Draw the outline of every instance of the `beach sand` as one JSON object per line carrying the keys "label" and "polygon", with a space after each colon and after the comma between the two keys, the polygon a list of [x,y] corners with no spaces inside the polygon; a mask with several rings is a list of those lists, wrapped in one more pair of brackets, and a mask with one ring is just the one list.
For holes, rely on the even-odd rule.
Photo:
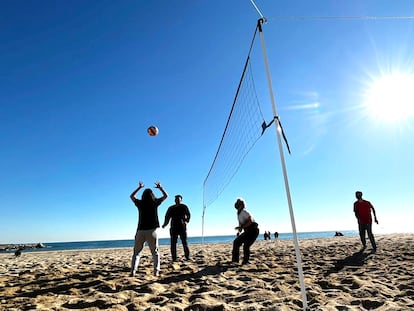
{"label": "beach sand", "polygon": [[[190,245],[192,259],[185,262],[181,245],[177,246],[180,261],[172,264],[168,246],[161,246],[161,276],[153,277],[152,258],[146,245],[139,271],[135,277],[129,277],[132,248],[50,252],[23,252],[19,258],[10,253],[0,255],[0,310],[204,310],[303,310],[293,241],[266,241],[257,241],[252,248],[251,262],[245,266],[229,264],[232,243],[216,244]],[[376,235],[378,249],[376,253],[371,252],[369,241],[366,251],[360,252],[360,242],[358,237],[336,237],[321,239],[300,240],[308,305],[310,310],[414,310],[414,234],[393,234],[389,235]]]}

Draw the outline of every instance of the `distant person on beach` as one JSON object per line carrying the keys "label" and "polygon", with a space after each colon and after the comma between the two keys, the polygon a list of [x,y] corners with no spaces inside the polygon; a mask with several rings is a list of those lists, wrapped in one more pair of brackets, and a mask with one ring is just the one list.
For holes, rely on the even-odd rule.
{"label": "distant person on beach", "polygon": [[354,212],[356,217],[358,221],[359,231],[360,238],[364,249],[366,248],[366,232],[367,232],[370,242],[374,251],[376,251],[376,244],[372,230],[372,224],[371,209],[374,216],[374,220],[378,225],[378,221],[377,219],[375,210],[372,204],[368,201],[362,199],[362,195],[363,195],[361,191],[356,191],[355,195],[357,200],[354,203]]}
{"label": "distant person on beach", "polygon": [[334,236],[343,236],[343,233],[336,231]]}
{"label": "distant person on beach", "polygon": [[259,234],[259,230],[258,226],[250,212],[246,210],[246,203],[242,198],[238,198],[235,203],[235,208],[237,209],[237,213],[239,225],[234,229],[238,230],[238,234],[236,238],[233,243],[232,258],[232,262],[239,263],[239,253],[241,245],[243,245],[243,259],[242,264],[246,264],[249,263],[250,255],[250,248],[257,238]]}
{"label": "distant person on beach", "polygon": [[277,233],[276,231],[274,234],[275,239],[278,239],[279,235],[278,231]]}
{"label": "distant person on beach", "polygon": [[138,188],[131,193],[130,198],[138,209],[139,215],[138,227],[136,232],[131,267],[131,276],[135,276],[137,270],[139,265],[140,255],[145,242],[147,242],[153,256],[154,274],[155,276],[159,276],[160,266],[160,262],[158,246],[158,239],[156,230],[159,226],[158,211],[158,206],[169,196],[158,181],[155,184],[155,188],[159,189],[163,195],[161,198],[156,198],[152,190],[148,188],[144,190],[141,199],[137,199],[135,196],[139,190],[143,188],[144,184],[140,180]]}
{"label": "distant person on beach", "polygon": [[177,246],[178,236],[180,236],[184,251],[185,257],[188,261],[190,257],[190,253],[187,240],[187,223],[189,223],[191,215],[187,205],[182,204],[182,195],[175,195],[175,204],[169,207],[166,213],[164,223],[161,228],[166,228],[171,218],[170,237],[170,246],[172,261],[177,261]]}

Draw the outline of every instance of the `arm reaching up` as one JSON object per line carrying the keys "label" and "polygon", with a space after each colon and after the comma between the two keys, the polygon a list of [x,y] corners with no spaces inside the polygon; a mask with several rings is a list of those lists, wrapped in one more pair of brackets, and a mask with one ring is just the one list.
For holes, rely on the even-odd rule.
{"label": "arm reaching up", "polygon": [[139,186],[131,193],[130,198],[134,203],[136,199],[136,197],[135,196],[138,191],[144,187],[144,185],[142,181],[139,181]]}
{"label": "arm reaching up", "polygon": [[156,182],[155,183],[155,188],[159,189],[162,193],[163,195],[161,199],[162,199],[163,202],[168,196],[167,192],[164,190],[160,182],[158,181]]}

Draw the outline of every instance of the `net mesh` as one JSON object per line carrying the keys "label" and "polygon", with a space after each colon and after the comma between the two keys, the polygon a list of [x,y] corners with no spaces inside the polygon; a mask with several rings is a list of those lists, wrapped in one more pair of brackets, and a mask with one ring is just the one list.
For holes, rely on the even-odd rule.
{"label": "net mesh", "polygon": [[204,182],[204,207],[206,207],[214,202],[223,191],[237,172],[246,156],[264,132],[266,124],[263,117],[256,91],[249,57],[248,56],[239,85],[222,137],[221,141],[208,174]]}

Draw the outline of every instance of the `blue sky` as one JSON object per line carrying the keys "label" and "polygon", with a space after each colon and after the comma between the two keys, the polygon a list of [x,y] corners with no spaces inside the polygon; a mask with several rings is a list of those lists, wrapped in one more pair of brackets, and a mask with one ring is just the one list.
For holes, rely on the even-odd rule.
{"label": "blue sky", "polygon": [[[0,139],[2,147],[0,151],[0,243],[41,242],[118,239],[134,239],[138,213],[128,197],[141,180],[150,188],[159,179],[170,196],[159,210],[161,222],[168,206],[174,203],[174,195],[180,193],[192,212],[192,220],[188,228],[190,236],[200,236],[203,204],[203,184],[218,146],[231,106],[259,15],[249,1],[3,1],[0,12]],[[357,228],[352,209],[355,190],[362,190],[376,208],[380,224],[374,226],[374,233],[412,231],[414,158],[414,96],[397,87],[387,93],[378,95],[373,108],[367,104],[369,91],[376,82],[389,77],[404,76],[409,89],[414,90],[414,19],[290,19],[281,17],[350,16],[414,16],[412,1],[279,1],[257,0],[257,4],[270,22],[263,26],[277,108],[292,150],[292,155],[285,154],[297,231],[353,230]],[[233,234],[237,221],[233,204],[237,197],[243,197],[263,231],[291,232],[291,227],[275,131],[267,131],[248,155],[237,174],[223,193],[206,211],[206,235]],[[266,120],[271,120],[272,114],[260,45],[255,44],[252,57],[258,94]],[[160,130],[158,137],[149,137],[145,129],[154,123]],[[159,229],[160,237],[168,237],[168,229]],[[379,108],[380,97],[388,100]]]}

